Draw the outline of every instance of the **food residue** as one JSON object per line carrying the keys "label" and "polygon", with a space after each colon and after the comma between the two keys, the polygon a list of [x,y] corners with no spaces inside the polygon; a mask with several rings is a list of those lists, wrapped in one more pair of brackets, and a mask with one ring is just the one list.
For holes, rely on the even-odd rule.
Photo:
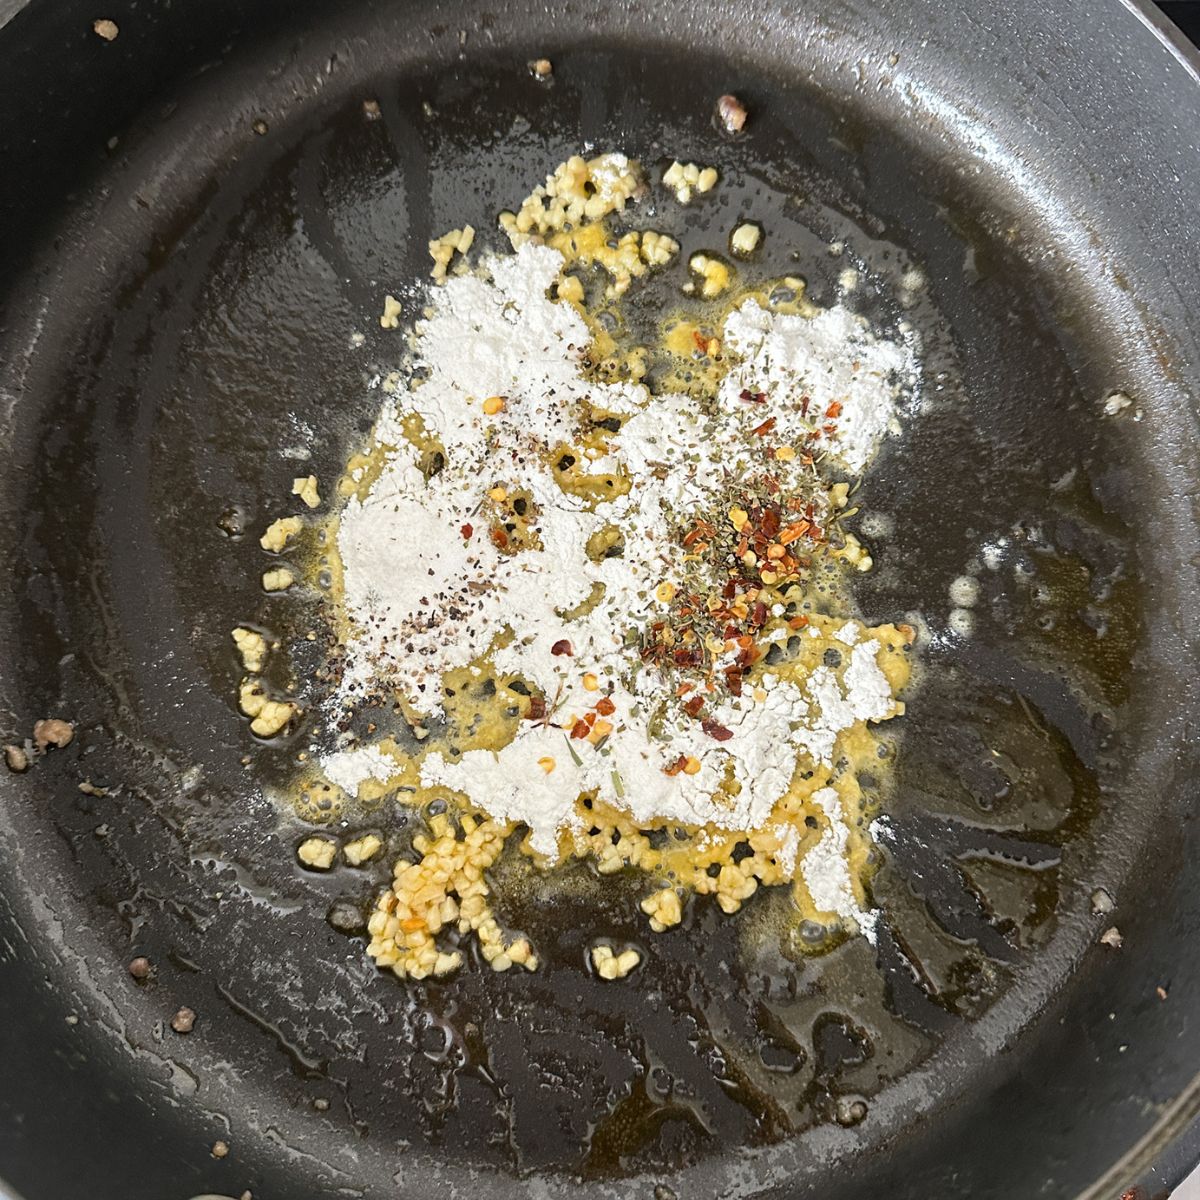
{"label": "food residue", "polygon": [[[319,756],[322,775],[348,803],[387,798],[421,822],[368,923],[370,957],[406,978],[442,975],[462,967],[461,939],[472,935],[494,970],[539,966],[528,938],[503,928],[492,909],[489,871],[510,839],[542,871],[582,857],[602,875],[635,870],[647,879],[640,907],[653,933],[667,937],[698,901],[735,913],[762,886],[790,886],[799,918],[872,937],[869,816],[857,772],[879,769],[878,745],[870,725],[901,715],[914,631],[904,624],[867,625],[854,605],[849,580],[874,563],[848,526],[857,512],[851,493],[912,399],[919,380],[914,334],[886,337],[845,306],[812,306],[797,278],[736,290],[734,269],[710,251],[692,254],[680,279],[681,314],[665,314],[661,345],[619,346],[611,314],[635,282],[676,262],[678,245],[659,230],[631,228],[630,208],[650,191],[641,167],[618,153],[568,159],[499,223],[513,250],[466,259],[475,235],[468,225],[430,243],[437,278],[398,371],[388,378],[370,445],[352,459],[338,491],[345,502],[322,532],[337,647],[322,718],[341,737]],[[301,718],[297,704],[268,696],[248,641],[237,643],[246,671],[238,702],[263,738]],[[674,161],[662,179],[682,203],[717,184],[717,170]],[[640,953],[596,943],[590,960],[601,979],[619,979],[641,963]],[[317,835],[300,844],[299,860],[317,870],[333,866],[337,844]],[[341,848],[348,864],[365,865],[384,849],[381,837],[366,834]],[[281,552],[304,524],[283,517],[261,538],[264,549]],[[731,251],[751,255],[763,231],[745,221],[730,234]],[[674,388],[670,371],[647,375],[651,359],[691,365],[690,384]],[[700,284],[687,300],[687,272]]]}

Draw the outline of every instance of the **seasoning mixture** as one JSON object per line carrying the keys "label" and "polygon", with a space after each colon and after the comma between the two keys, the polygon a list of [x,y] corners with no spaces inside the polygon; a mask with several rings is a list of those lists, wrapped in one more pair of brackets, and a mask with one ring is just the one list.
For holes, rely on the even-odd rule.
{"label": "seasoning mixture", "polygon": [[[732,914],[761,886],[791,885],[798,918],[873,937],[867,888],[872,846],[857,772],[878,767],[878,746],[868,726],[900,714],[914,630],[904,625],[865,626],[852,603],[848,580],[873,562],[851,531],[851,492],[917,387],[916,345],[882,338],[847,307],[815,308],[797,278],[739,290],[735,260],[758,253],[763,231],[743,222],[725,233],[732,251],[694,254],[685,266],[680,310],[664,321],[660,345],[636,345],[623,329],[622,301],[649,273],[674,269],[680,248],[669,236],[629,226],[633,206],[650,188],[637,163],[611,154],[569,160],[499,223],[512,249],[466,261],[476,237],[469,225],[431,243],[436,278],[401,370],[384,382],[387,396],[367,451],[351,460],[339,491],[346,502],[324,533],[341,650],[324,717],[341,739],[319,759],[324,780],[351,801],[390,797],[426,821],[369,920],[369,955],[404,978],[446,974],[463,964],[460,940],[473,933],[492,968],[538,967],[536,947],[496,919],[486,874],[510,840],[543,869],[584,858],[603,874],[634,868],[647,876],[642,909],[658,934],[684,921],[691,897],[709,897]],[[242,627],[233,634],[247,672],[239,698],[256,734],[272,737],[301,716],[295,702],[271,696],[260,675],[269,646]],[[664,203],[699,203],[719,182],[715,170],[671,164],[657,186]],[[590,958],[601,979],[618,979],[638,967],[640,955],[597,942]],[[312,526],[285,516],[263,534],[263,549],[281,555]],[[336,843],[309,837],[300,856],[312,870],[333,865]],[[273,591],[292,586],[293,571],[273,563],[262,582]],[[312,476],[294,489],[309,508],[322,503]],[[380,324],[397,328],[404,307],[390,295]]]}

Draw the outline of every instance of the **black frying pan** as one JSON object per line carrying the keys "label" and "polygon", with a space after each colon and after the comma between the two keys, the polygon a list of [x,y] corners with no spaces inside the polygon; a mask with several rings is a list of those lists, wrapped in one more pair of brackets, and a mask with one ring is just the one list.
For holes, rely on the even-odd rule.
{"label": "black frying pan", "polygon": [[[33,0],[0,27],[0,419],[7,453],[0,486],[9,600],[0,609],[4,739],[25,739],[38,717],[73,720],[76,738],[0,788],[0,1176],[28,1200],[74,1197],[505,1195],[968,1197],[1163,1195],[1197,1157],[1200,957],[1196,956],[1197,454],[1200,125],[1198,65],[1159,18],[1131,4],[885,2],[628,4],[152,3]],[[858,939],[815,958],[786,943],[772,897],[735,923],[698,906],[686,928],[649,943],[641,987],[598,986],[581,965],[589,929],[642,939],[632,885],[602,889],[582,870],[564,901],[510,864],[511,920],[534,933],[549,969],[520,980],[469,967],[449,982],[407,989],[367,965],[357,930],[372,881],[295,870],[299,825],[261,796],[307,741],[259,747],[234,711],[229,628],[252,616],[291,636],[305,621],[254,592],[257,528],[276,513],[294,469],[279,447],[306,441],[321,478],[333,476],[374,419],[364,378],[397,354],[375,323],[384,291],[423,272],[426,240],[466,217],[482,230],[560,158],[588,141],[657,162],[666,154],[717,162],[729,182],[726,213],[750,209],[788,238],[818,300],[834,294],[825,241],[843,235],[881,285],[871,315],[919,324],[936,384],[928,411],[882,459],[866,499],[896,526],[858,598],[875,620],[919,610],[930,628],[924,676],[899,735],[878,951]],[[1004,569],[988,574],[975,638],[947,637],[947,583],[997,535],[1009,539]],[[710,125],[712,98],[729,89],[746,98],[753,122],[735,145]],[[891,284],[914,261],[930,286],[902,313]],[[552,88],[531,81],[525,63],[544,54],[556,63]],[[705,244],[704,227],[667,216],[686,248]],[[387,811],[373,816],[397,848],[412,831]],[[166,1024],[181,1004],[199,1014],[190,1035]],[[1101,401],[1119,388],[1134,404],[1109,419]],[[139,954],[155,965],[141,983],[126,968]],[[111,43],[92,31],[98,17],[118,24]]]}

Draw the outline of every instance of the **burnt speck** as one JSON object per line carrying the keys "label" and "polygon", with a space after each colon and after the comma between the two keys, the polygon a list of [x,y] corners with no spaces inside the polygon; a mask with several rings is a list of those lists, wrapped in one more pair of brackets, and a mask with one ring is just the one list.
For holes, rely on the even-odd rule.
{"label": "burnt speck", "polygon": [[231,507],[224,510],[218,517],[216,523],[219,529],[229,537],[235,538],[243,535],[246,527],[244,514],[237,508]]}
{"label": "burnt speck", "polygon": [[193,1010],[185,1006],[180,1008],[173,1016],[170,1023],[172,1029],[179,1034],[186,1034],[191,1032],[194,1026],[197,1015]]}
{"label": "burnt speck", "polygon": [[39,750],[44,750],[51,746],[58,748],[65,748],[73,739],[73,727],[70,723],[60,719],[43,719],[35,723],[33,731],[34,742]]}

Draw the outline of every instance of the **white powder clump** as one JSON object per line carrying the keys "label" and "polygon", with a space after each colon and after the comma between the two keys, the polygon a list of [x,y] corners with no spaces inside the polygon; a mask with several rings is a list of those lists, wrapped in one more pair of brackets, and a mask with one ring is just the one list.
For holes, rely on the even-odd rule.
{"label": "white powder clump", "polygon": [[[580,372],[591,334],[573,306],[548,299],[565,260],[552,248],[526,242],[515,255],[485,258],[480,273],[452,278],[433,293],[428,317],[417,324],[409,383],[399,382],[375,428],[376,443],[388,447],[385,465],[366,498],[347,503],[338,535],[352,635],[331,716],[383,688],[395,688],[426,716],[439,713],[443,673],[487,658],[498,672],[518,674],[545,696],[552,709],[545,722],[524,721],[512,741],[498,750],[470,750],[455,761],[434,749],[420,763],[422,785],[451,787],[499,820],[527,824],[533,850],[552,857],[585,824],[576,800],[587,791],[642,823],[665,820],[738,831],[762,828],[790,786],[802,754],[829,766],[838,735],[858,722],[889,717],[897,708],[876,656],[881,648],[852,621],[838,634],[850,653],[843,672],[822,665],[802,686],[765,675],[762,688],[712,699],[704,714],[726,732],[718,741],[681,713],[655,723],[653,714],[666,686],[657,666],[642,662],[630,634],[654,619],[659,585],[682,583],[687,565],[674,522],[678,512],[726,516],[729,480],[750,469],[762,447],[753,427],[777,415],[783,438],[805,436],[798,398],[802,391],[824,412],[837,400],[836,433],[821,432],[822,444],[854,470],[865,466],[888,425],[913,359],[910,347],[877,340],[859,319],[839,308],[808,318],[772,315],[750,300],[725,323],[726,344],[739,358],[723,385],[714,416],[686,395],[653,395],[641,384],[589,382]],[[628,491],[593,505],[561,487],[547,464],[581,439],[580,414],[588,406],[628,417],[598,460],[581,464],[596,481],[609,474],[630,481]],[[535,547],[508,552],[489,537],[490,496],[526,494]],[[324,769],[347,791],[390,766],[360,750],[330,755]],[[613,705],[602,747],[566,733],[603,695]],[[415,417],[445,459],[440,470],[428,476],[404,426]],[[593,561],[587,540],[610,525],[621,531],[623,553]],[[800,456],[775,464],[784,493],[798,494],[809,485]],[[766,403],[746,404],[737,394],[745,387],[768,392]],[[682,757],[698,764],[689,772],[667,770]],[[591,610],[567,619],[587,599]]]}
{"label": "white powder clump", "polygon": [[827,787],[814,792],[812,799],[823,810],[827,823],[818,841],[801,860],[800,870],[814,906],[819,912],[836,915],[843,920],[854,923],[873,945],[875,941],[876,913],[863,911],[857,900],[847,858],[849,831],[841,803],[835,788]]}
{"label": "white powder clump", "polygon": [[322,759],[322,769],[330,781],[352,795],[356,795],[360,785],[367,780],[385,782],[397,773],[397,763],[376,746],[369,745],[352,749],[342,750],[326,756]]}
{"label": "white powder clump", "polygon": [[766,403],[755,408],[757,420],[775,416],[779,432],[800,442],[815,422],[819,435],[815,444],[842,461],[849,470],[859,473],[867,466],[885,434],[892,430],[898,399],[917,382],[915,343],[878,340],[864,319],[839,304],[810,316],[772,313],[752,299],[730,314],[724,326],[724,346],[743,359],[725,378],[720,392],[723,403],[738,406],[741,392],[765,393]]}

